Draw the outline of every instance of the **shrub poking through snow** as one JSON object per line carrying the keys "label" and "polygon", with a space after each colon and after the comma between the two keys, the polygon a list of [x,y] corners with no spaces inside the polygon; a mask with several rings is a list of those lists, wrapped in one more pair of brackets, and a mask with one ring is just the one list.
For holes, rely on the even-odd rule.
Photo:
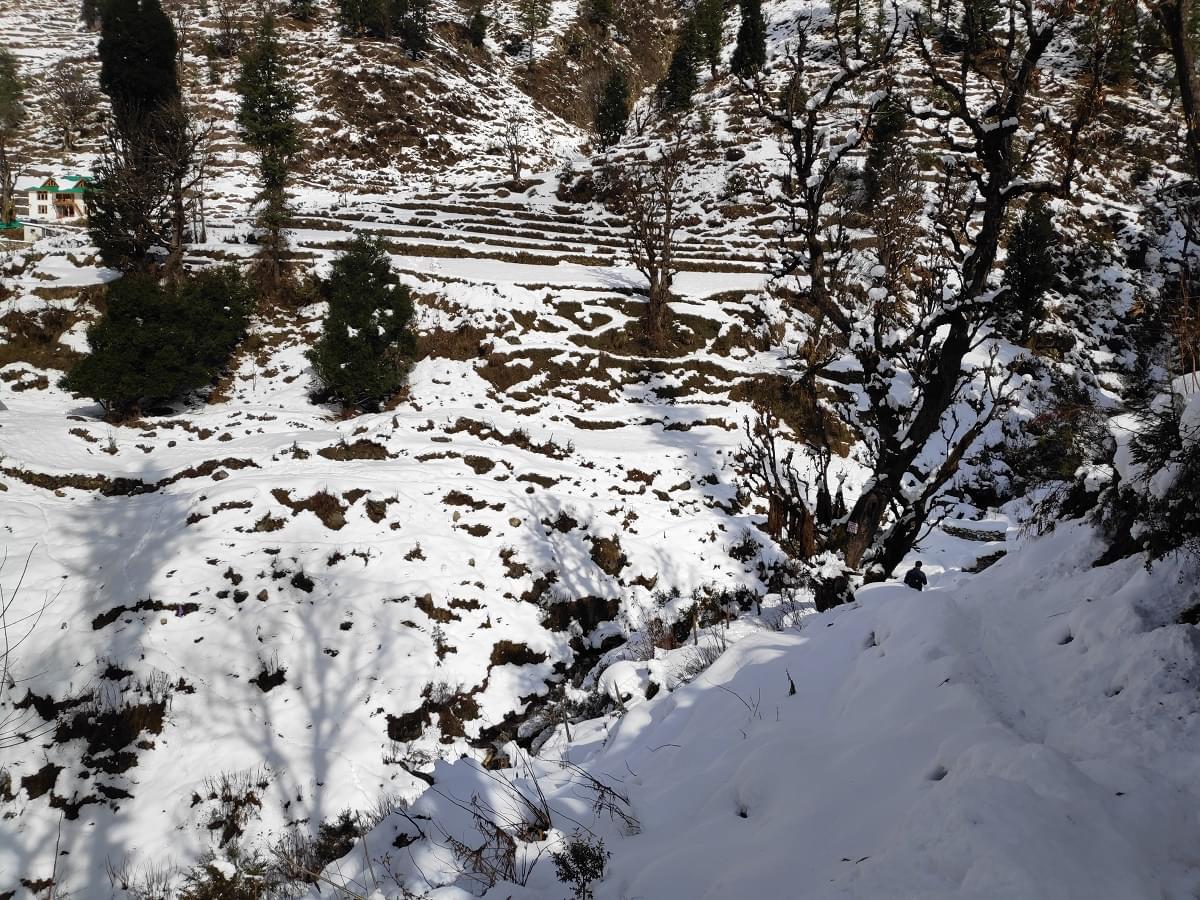
{"label": "shrub poking through snow", "polygon": [[1127,446],[1119,449],[1115,462],[1118,475],[1116,482],[1107,492],[1100,510],[1101,521],[1109,529],[1112,545],[1104,561],[1143,550],[1152,559],[1159,559],[1181,551],[1200,556],[1200,394],[1184,394],[1172,391],[1160,394],[1141,415],[1140,428]]}
{"label": "shrub poking through snow", "polygon": [[244,334],[253,303],[249,289],[239,272],[232,266],[200,273],[177,287],[165,287],[149,276],[132,275],[115,282],[108,292],[106,316],[87,332],[91,352],[62,381],[63,388],[98,400],[112,417],[123,418],[139,412],[143,403],[165,401],[210,383],[227,364],[233,349]]}
{"label": "shrub poking through snow", "polygon": [[360,237],[348,244],[342,254],[334,260],[330,277],[321,284],[321,293],[330,305],[324,321],[324,333],[309,353],[314,371],[328,397],[347,406],[374,410],[403,387],[415,355],[415,340],[411,327],[413,307],[408,288],[399,284],[381,241]]}
{"label": "shrub poking through snow", "polygon": [[179,900],[260,900],[279,895],[273,890],[271,866],[267,859],[257,852],[242,852],[234,850],[223,857],[212,855],[185,873],[182,890],[178,893]]}
{"label": "shrub poking through snow", "polygon": [[262,692],[266,693],[286,682],[287,668],[279,663],[278,655],[273,655],[269,661],[260,660],[260,671],[254,678],[250,679],[250,683],[256,685]]}
{"label": "shrub poking through snow", "polygon": [[589,900],[593,897],[592,884],[603,878],[607,860],[611,854],[605,850],[603,842],[600,838],[577,831],[566,841],[563,851],[551,853],[555,864],[557,877],[561,882],[572,885],[576,900]]}

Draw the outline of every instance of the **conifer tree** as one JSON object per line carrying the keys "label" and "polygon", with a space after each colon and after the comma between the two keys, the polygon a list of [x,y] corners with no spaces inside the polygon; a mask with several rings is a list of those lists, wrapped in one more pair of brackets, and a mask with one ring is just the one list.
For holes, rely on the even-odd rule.
{"label": "conifer tree", "polygon": [[893,314],[899,315],[907,295],[905,284],[920,252],[920,215],[925,202],[916,155],[903,135],[907,122],[907,112],[904,103],[894,95],[889,95],[877,108],[871,122],[871,134],[864,167],[862,200],[865,217],[875,235],[876,258],[884,270],[879,284],[887,291],[886,310],[882,305],[875,312],[883,318]]}
{"label": "conifer tree", "polygon": [[1137,42],[1139,35],[1138,5],[1133,2],[1119,2],[1116,7],[1115,20],[1113,24],[1114,34],[1108,73],[1109,80],[1116,84],[1123,84],[1129,81],[1135,73],[1136,63]]}
{"label": "conifer tree", "polygon": [[430,4],[430,0],[395,0],[394,17],[403,46],[413,58],[419,58],[427,50],[430,30],[428,21]]}
{"label": "conifer tree", "polygon": [[24,98],[25,87],[15,55],[7,49],[0,49],[0,226],[15,221],[15,211],[13,201],[14,167],[11,155],[11,144],[25,118]]}
{"label": "conifer tree", "polygon": [[299,150],[299,140],[294,116],[297,100],[278,37],[274,15],[268,12],[259,22],[252,45],[243,57],[237,87],[241,100],[237,120],[241,137],[259,154],[260,204],[258,224],[264,233],[262,263],[263,286],[271,296],[278,296],[282,283],[281,257],[284,249],[283,231],[287,217],[286,186],[293,158]]}
{"label": "conifer tree", "polygon": [[616,144],[624,133],[629,113],[629,89],[624,75],[619,69],[613,71],[605,83],[595,115],[595,126],[601,148],[606,148]]}
{"label": "conifer tree", "polygon": [[[175,144],[182,121],[177,62],[176,30],[158,0],[108,0],[101,6],[101,33],[98,47],[101,90],[109,96],[112,110],[107,147],[97,168],[88,201],[88,228],[106,264],[123,271],[145,266],[154,247],[167,242],[166,204],[171,190],[171,167],[167,165],[161,149]],[[187,160],[176,160],[186,168]]]}
{"label": "conifer tree", "polygon": [[666,74],[658,87],[659,106],[665,113],[677,113],[690,109],[693,95],[697,87],[696,54],[697,39],[695,25],[690,18],[685,24],[680,34]]}
{"label": "conifer tree", "polygon": [[351,36],[362,36],[380,39],[389,39],[393,34],[393,10],[396,0],[338,0],[337,9],[337,19],[342,31]]}
{"label": "conifer tree", "polygon": [[737,41],[731,62],[732,72],[740,78],[749,80],[762,69],[766,62],[765,25],[762,15],[761,0],[740,0],[741,20],[737,37]]}
{"label": "conifer tree", "polygon": [[177,42],[174,26],[158,0],[107,0],[102,10],[101,29],[98,51],[101,66],[99,78],[101,90],[110,98],[115,126],[128,135],[145,131],[146,122],[159,111],[178,100],[180,96],[177,73]]}
{"label": "conifer tree", "polygon": [[473,13],[468,24],[468,31],[471,43],[476,47],[482,47],[486,39],[490,21],[488,17],[483,11],[483,7],[477,7]]}
{"label": "conifer tree", "polygon": [[879,105],[872,119],[871,137],[864,165],[864,207],[868,208],[878,201],[882,193],[882,182],[887,161],[898,154],[905,145],[900,138],[906,124],[907,115],[904,107],[894,96],[890,96]]}
{"label": "conifer tree", "polygon": [[699,0],[693,12],[693,18],[697,34],[698,57],[708,63],[711,77],[716,77],[722,49],[724,10],[721,0]]}
{"label": "conifer tree", "polygon": [[528,50],[528,64],[532,66],[537,35],[549,24],[551,8],[549,0],[517,0],[517,12]]}
{"label": "conifer tree", "polygon": [[1044,312],[1043,299],[1046,292],[1053,284],[1057,275],[1053,252],[1056,240],[1052,216],[1043,196],[1035,195],[1027,204],[1010,235],[1005,271],[1007,289],[998,299],[1001,306],[998,322],[1002,330],[1015,341],[1022,342],[1027,341]]}
{"label": "conifer tree", "polygon": [[87,196],[89,236],[107,266],[122,272],[148,267],[154,247],[165,246],[168,241],[168,201],[170,190],[170,173],[144,132],[125,134],[114,128],[109,130],[107,146],[95,168],[92,189]]}
{"label": "conifer tree", "polygon": [[399,285],[381,241],[357,236],[333,262],[330,277],[320,287],[329,305],[322,335],[308,355],[314,370],[329,397],[349,407],[374,409],[404,386],[415,352],[415,340],[411,327],[413,306],[407,286]]}
{"label": "conifer tree", "polygon": [[207,270],[175,288],[163,287],[154,277],[144,274],[127,275],[110,285],[104,317],[87,331],[91,353],[77,364],[62,381],[63,388],[98,400],[111,416],[119,419],[137,413],[145,403],[164,401],[209,384],[228,361],[231,352],[245,332],[253,299],[240,273],[233,267]]}

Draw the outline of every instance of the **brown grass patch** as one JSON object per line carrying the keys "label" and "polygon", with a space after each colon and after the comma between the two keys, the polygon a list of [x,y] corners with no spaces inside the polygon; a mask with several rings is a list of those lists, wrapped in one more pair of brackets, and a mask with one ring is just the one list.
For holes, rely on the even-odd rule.
{"label": "brown grass patch", "polygon": [[278,488],[271,491],[272,495],[279,503],[292,509],[294,515],[305,509],[315,514],[324,526],[332,530],[339,530],[346,525],[345,513],[347,508],[332,494],[326,491],[320,491],[307,498],[300,500],[291,500],[290,491]]}
{"label": "brown grass patch", "polygon": [[526,643],[502,640],[494,644],[490,658],[490,666],[509,665],[535,665],[545,662],[548,657],[544,653],[532,651]]}
{"label": "brown grass patch", "polygon": [[34,311],[11,311],[0,317],[0,324],[8,332],[0,344],[0,369],[16,362],[25,363],[39,369],[53,369],[67,372],[83,355],[59,342],[62,335],[79,321],[79,314],[74,311],[56,307],[48,307]]}
{"label": "brown grass patch", "polygon": [[339,461],[364,460],[385,460],[393,457],[383,445],[368,439],[359,439],[350,445],[344,440],[333,446],[319,449],[316,453],[327,459]]}

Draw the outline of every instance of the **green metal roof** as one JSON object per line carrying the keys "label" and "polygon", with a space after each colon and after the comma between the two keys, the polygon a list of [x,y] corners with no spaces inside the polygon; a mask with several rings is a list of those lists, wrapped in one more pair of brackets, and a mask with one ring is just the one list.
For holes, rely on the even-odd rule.
{"label": "green metal roof", "polygon": [[84,176],[64,176],[63,181],[71,181],[76,183],[71,187],[64,187],[57,184],[53,185],[49,184],[49,179],[41,185],[30,189],[33,191],[51,193],[82,194],[86,192],[87,187],[90,183],[90,179]]}

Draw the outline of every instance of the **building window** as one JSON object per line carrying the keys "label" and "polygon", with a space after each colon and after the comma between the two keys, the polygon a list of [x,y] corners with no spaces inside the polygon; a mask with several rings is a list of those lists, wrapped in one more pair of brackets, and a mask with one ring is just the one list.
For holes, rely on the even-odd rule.
{"label": "building window", "polygon": [[38,209],[39,215],[47,215],[48,209],[46,205],[39,205]]}
{"label": "building window", "polygon": [[48,192],[44,191],[39,191],[37,194],[37,198],[40,202],[48,199]]}

